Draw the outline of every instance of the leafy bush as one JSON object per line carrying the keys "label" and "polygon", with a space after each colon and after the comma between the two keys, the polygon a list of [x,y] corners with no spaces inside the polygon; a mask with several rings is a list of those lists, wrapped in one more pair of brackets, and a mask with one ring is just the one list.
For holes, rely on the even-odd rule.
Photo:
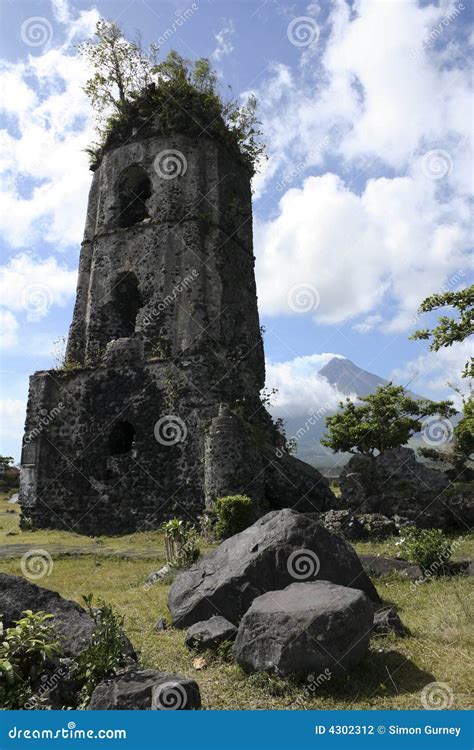
{"label": "leafy bush", "polygon": [[216,501],[215,510],[217,518],[216,531],[217,535],[221,538],[227,538],[242,531],[251,524],[253,515],[253,505],[252,501],[249,497],[240,495],[222,497]]}
{"label": "leafy bush", "polygon": [[443,569],[444,564],[451,558],[451,544],[440,529],[419,529],[415,527],[410,527],[404,532],[404,536],[400,543],[402,554],[411,562],[418,565],[422,570],[424,574],[428,573],[432,575],[439,574]]}
{"label": "leafy bush", "polygon": [[170,520],[164,524],[162,528],[165,535],[165,545],[167,561],[170,566],[176,568],[188,568],[198,559],[200,552],[197,542],[197,534],[195,529],[180,519],[175,518]]}
{"label": "leafy bush", "polygon": [[5,630],[0,620],[0,707],[6,709],[21,709],[33,694],[32,683],[38,676],[43,665],[62,651],[53,626],[47,621],[54,616],[43,612],[34,613],[30,610],[26,610],[23,617],[14,626]]}
{"label": "leafy bush", "polygon": [[77,676],[82,685],[80,696],[80,706],[86,706],[96,685],[104,679],[112,676],[127,663],[128,656],[123,627],[124,618],[114,611],[110,605],[100,601],[98,607],[93,607],[93,595],[83,596],[86,607],[95,624],[95,628],[91,639],[88,645],[78,658],[79,667]]}

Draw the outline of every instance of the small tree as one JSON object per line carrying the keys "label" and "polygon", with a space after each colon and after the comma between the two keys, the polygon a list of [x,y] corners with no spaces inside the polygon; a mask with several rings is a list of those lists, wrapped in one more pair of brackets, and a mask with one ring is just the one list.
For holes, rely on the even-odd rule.
{"label": "small tree", "polygon": [[256,116],[256,99],[251,95],[244,106],[233,100],[224,102],[218,91],[216,74],[207,59],[203,58],[191,62],[172,50],[162,62],[157,62],[158,47],[153,44],[144,52],[139,41],[133,42],[126,40],[117,24],[101,19],[97,24],[95,41],[78,45],[78,50],[93,71],[84,88],[95,110],[99,142],[87,149],[94,165],[100,161],[102,150],[112,137],[122,134],[139,122],[146,125],[153,117],[156,128],[164,134],[183,132],[198,136],[205,132],[222,140],[239,155],[247,166],[253,171],[255,164],[263,154],[264,146],[258,142],[260,133]]}
{"label": "small tree", "polygon": [[373,456],[376,451],[383,453],[388,450],[405,444],[412,435],[422,429],[422,419],[429,415],[438,414],[443,417],[449,417],[456,413],[451,401],[435,402],[424,400],[416,400],[409,396],[403,387],[389,384],[381,386],[373,393],[360,399],[360,406],[347,397],[346,402],[340,402],[340,411],[326,418],[328,433],[320,442],[336,452],[346,452]]}
{"label": "small tree", "polygon": [[[465,289],[439,294],[435,294],[425,299],[420,306],[418,313],[424,313],[448,306],[452,307],[459,312],[458,319],[446,316],[439,317],[437,326],[432,329],[419,329],[409,339],[414,340],[431,340],[430,350],[437,351],[443,347],[448,347],[457,342],[461,342],[474,333],[474,285]],[[474,377],[474,360],[472,356],[467,363],[463,372],[463,377]]]}
{"label": "small tree", "polygon": [[14,463],[14,458],[10,456],[0,456],[0,468],[4,471],[12,467]]}

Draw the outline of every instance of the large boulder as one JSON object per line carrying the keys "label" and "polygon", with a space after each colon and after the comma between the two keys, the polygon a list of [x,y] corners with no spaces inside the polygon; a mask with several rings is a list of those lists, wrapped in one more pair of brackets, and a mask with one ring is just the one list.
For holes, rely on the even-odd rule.
{"label": "large boulder", "polygon": [[199,560],[193,567],[178,574],[170,590],[168,604],[176,627],[185,627],[219,614],[236,625],[254,599],[267,591],[279,590],[296,581],[327,580],[337,584],[361,589],[375,602],[379,601],[376,590],[363,569],[355,551],[343,538],[330,532],[312,518],[290,509],[270,512],[242,532],[224,541],[215,551]]}
{"label": "large boulder", "polygon": [[414,451],[406,447],[399,447],[374,457],[358,455],[352,457],[343,469],[340,476],[341,501],[340,506],[346,509],[352,509],[359,514],[380,513],[390,517],[401,516],[420,527],[427,528],[434,527],[446,529],[469,525],[473,505],[464,498],[460,502],[452,490],[448,477],[442,472],[429,468],[417,460]]}
{"label": "large boulder", "polygon": [[55,592],[38,586],[21,577],[0,573],[0,611],[5,629],[11,626],[20,619],[25,610],[30,610],[34,612],[42,611],[55,615],[51,622],[54,626],[65,657],[77,657],[89,642],[95,627],[94,622],[85,609],[75,602],[65,599]]}
{"label": "large boulder", "polygon": [[179,675],[161,672],[151,669],[134,669],[102,682],[94,689],[88,708],[90,710],[191,710],[200,708],[201,704],[199,688],[195,681]]}
{"label": "large boulder", "polygon": [[231,641],[235,640],[237,630],[235,626],[227,620],[220,616],[214,616],[205,621],[196,623],[189,628],[186,634],[185,641],[185,645],[189,648],[197,650],[202,650],[214,648],[226,641]]}
{"label": "large boulder", "polygon": [[234,648],[234,655],[238,664],[247,672],[274,672],[283,676],[300,676],[325,673],[340,675],[358,663],[367,652],[373,623],[374,611],[373,602],[360,590],[334,584],[327,581],[318,581],[314,583],[293,583],[282,591],[270,591],[255,599],[240,624]]}

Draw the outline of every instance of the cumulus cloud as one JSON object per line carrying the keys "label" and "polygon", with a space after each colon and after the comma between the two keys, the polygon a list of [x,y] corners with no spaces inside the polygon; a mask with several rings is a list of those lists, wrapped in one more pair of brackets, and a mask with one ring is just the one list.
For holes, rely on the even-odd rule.
{"label": "cumulus cloud", "polygon": [[73,39],[91,36],[98,17],[97,11],[82,12],[73,18],[68,4],[62,1],[54,3],[55,19],[64,25],[65,41],[37,55],[30,54],[26,60],[14,63],[0,61],[0,87],[4,90],[0,106],[6,116],[6,127],[0,131],[0,143],[3,155],[0,161],[0,229],[7,243],[15,249],[41,241],[51,243],[57,250],[79,243],[82,235],[87,194],[91,179],[85,149],[93,138],[93,129],[88,101],[82,89],[88,74],[84,61],[75,54],[70,46]]}
{"label": "cumulus cloud", "polygon": [[[10,311],[24,314],[29,321],[36,321],[45,317],[53,305],[64,306],[75,293],[77,276],[77,271],[68,269],[53,257],[40,259],[26,253],[13,257],[6,265],[0,267],[0,295],[3,307]],[[7,324],[12,328],[11,317],[6,313]]]}
{"label": "cumulus cloud", "polygon": [[463,202],[444,204],[438,200],[433,181],[422,177],[381,178],[369,180],[362,194],[358,195],[347,187],[340,177],[328,173],[322,176],[307,178],[302,188],[288,190],[280,201],[278,214],[274,220],[256,223],[258,285],[261,309],[268,314],[295,314],[290,290],[307,285],[318,291],[313,313],[318,322],[330,324],[371,313],[371,327],[380,319],[376,311],[388,297],[394,305],[395,313],[387,324],[391,330],[402,330],[407,327],[421,300],[443,284],[450,273],[464,269],[468,274],[469,258],[465,251],[469,238],[468,205]]}
{"label": "cumulus cloud", "polygon": [[266,361],[266,386],[270,389],[278,389],[272,400],[270,410],[275,417],[289,417],[308,416],[322,409],[326,412],[334,411],[337,407],[341,395],[328,381],[325,377],[319,375],[319,370],[334,357],[343,358],[339,355],[331,353],[324,353],[298,357],[288,361],[275,363],[270,361]]}
{"label": "cumulus cloud", "polygon": [[457,408],[461,409],[461,398],[448,386],[451,384],[458,388],[464,393],[468,393],[468,381],[461,377],[462,370],[472,354],[472,342],[467,341],[454,343],[452,346],[443,348],[436,352],[428,351],[407,363],[403,367],[393,370],[391,377],[398,382],[410,382],[410,389],[425,394],[433,399],[450,398],[455,402]]}
{"label": "cumulus cloud", "polygon": [[222,19],[223,26],[215,35],[217,45],[210,57],[217,62],[221,60],[225,56],[231,53],[234,49],[232,38],[235,33],[235,26],[232,19]]}
{"label": "cumulus cloud", "polygon": [[[26,409],[26,402],[20,399],[14,399],[8,398],[0,400],[0,439],[1,441],[0,450],[3,456],[8,451],[2,446],[7,445],[11,445],[13,441],[19,446],[20,445],[24,429]],[[18,461],[20,457],[19,455],[13,455],[14,459]]]}

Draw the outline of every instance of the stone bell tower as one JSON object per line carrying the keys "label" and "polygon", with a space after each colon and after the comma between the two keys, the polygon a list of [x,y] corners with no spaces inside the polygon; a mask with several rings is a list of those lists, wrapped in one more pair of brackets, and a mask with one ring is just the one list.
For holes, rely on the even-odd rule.
{"label": "stone bell tower", "polygon": [[192,522],[221,495],[241,493],[253,497],[258,512],[291,505],[300,510],[324,510],[332,495],[320,473],[277,448],[282,442],[258,396],[264,384],[264,356],[258,316],[254,270],[250,176],[246,167],[224,144],[207,136],[162,135],[152,122],[105,150],[91,185],[84,238],[81,250],[76,302],[63,369],[36,372],[31,378],[22,460],[21,512],[35,527],[62,527],[93,534],[114,533],[157,527],[164,519],[178,515]]}

